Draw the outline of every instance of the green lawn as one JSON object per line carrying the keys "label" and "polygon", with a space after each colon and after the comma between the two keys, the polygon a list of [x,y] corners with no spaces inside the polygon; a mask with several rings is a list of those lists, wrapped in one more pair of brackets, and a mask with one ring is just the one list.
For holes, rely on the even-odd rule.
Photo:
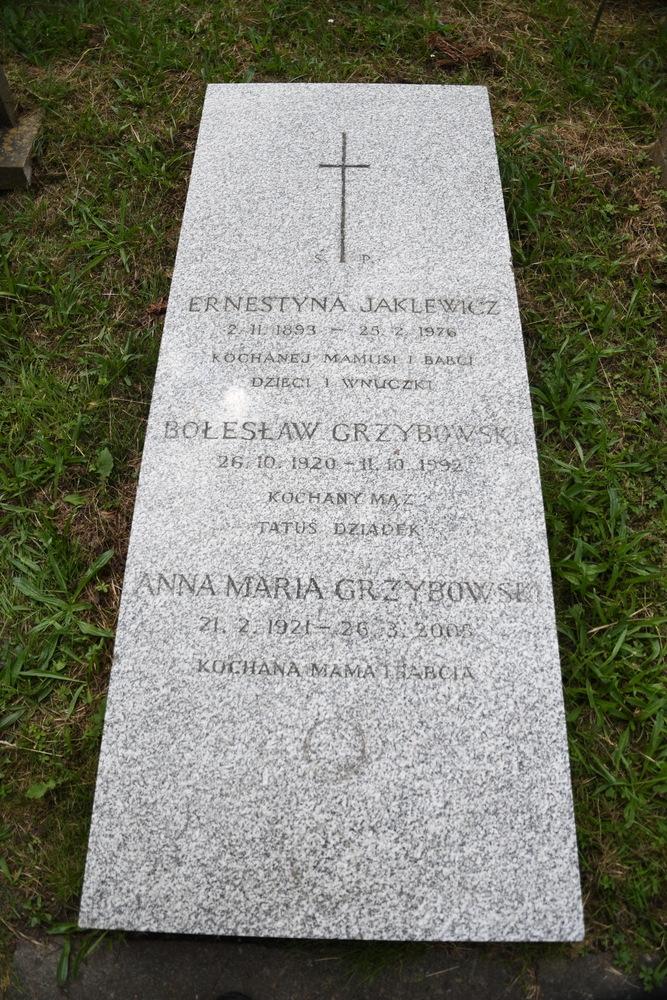
{"label": "green lawn", "polygon": [[[0,196],[1,545],[0,726],[0,933],[5,981],[14,934],[76,920],[114,628],[154,367],[205,85],[209,81],[279,80],[485,84],[491,93],[532,387],[554,573],[587,920],[586,949],[612,949],[619,966],[630,969],[644,951],[667,953],[667,732],[665,540],[667,505],[666,337],[667,257],[664,242],[667,198],[647,153],[667,115],[667,11],[651,0],[612,2],[591,42],[596,0],[459,0],[426,7],[415,0],[122,0],[5,0],[0,57],[23,110],[44,110],[32,189]],[[370,945],[349,955],[369,969],[396,953]],[[520,951],[528,965],[543,949],[531,946]]]}

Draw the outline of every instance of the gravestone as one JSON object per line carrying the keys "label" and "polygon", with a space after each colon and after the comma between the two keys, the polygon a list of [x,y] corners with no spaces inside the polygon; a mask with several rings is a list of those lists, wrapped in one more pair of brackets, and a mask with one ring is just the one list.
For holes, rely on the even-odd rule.
{"label": "gravestone", "polygon": [[197,144],[152,401],[124,584],[79,923],[83,927],[223,935],[424,940],[578,940],[583,926],[562,693],[544,516],[523,346],[487,91],[477,86],[209,85]]}
{"label": "gravestone", "polygon": [[13,98],[3,70],[0,65],[0,190],[23,188],[29,185],[32,175],[32,163],[31,159],[32,147],[41,123],[41,113],[35,112],[18,119]]}

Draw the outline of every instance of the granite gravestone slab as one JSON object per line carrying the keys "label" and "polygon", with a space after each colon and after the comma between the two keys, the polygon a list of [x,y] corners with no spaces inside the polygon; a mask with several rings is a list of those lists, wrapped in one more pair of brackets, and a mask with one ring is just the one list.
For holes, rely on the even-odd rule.
{"label": "granite gravestone slab", "polygon": [[80,926],[168,932],[367,939],[574,940],[583,933],[573,811],[548,554],[525,361],[487,92],[477,87],[270,84],[208,87],[176,263],[148,427],[121,607],[80,916]]}

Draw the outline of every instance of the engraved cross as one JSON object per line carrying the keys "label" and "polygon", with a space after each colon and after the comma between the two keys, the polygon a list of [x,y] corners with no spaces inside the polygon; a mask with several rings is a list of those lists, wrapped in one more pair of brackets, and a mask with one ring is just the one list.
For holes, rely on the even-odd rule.
{"label": "engraved cross", "polygon": [[347,149],[347,140],[346,133],[342,132],[342,150],[341,163],[337,164],[320,163],[319,168],[332,168],[341,170],[341,203],[340,226],[340,262],[345,262],[345,243],[346,211],[346,171],[349,169],[356,169],[360,168],[369,169],[371,164],[348,164],[346,159]]}

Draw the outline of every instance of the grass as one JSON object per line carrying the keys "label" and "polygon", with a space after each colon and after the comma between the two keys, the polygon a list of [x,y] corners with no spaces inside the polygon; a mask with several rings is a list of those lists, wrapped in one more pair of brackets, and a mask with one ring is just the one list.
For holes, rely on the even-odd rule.
{"label": "grass", "polygon": [[[667,259],[664,243],[667,198],[647,153],[667,115],[667,29],[653,0],[611,4],[591,42],[589,29],[598,3],[581,0],[462,0],[428,5],[412,0],[129,0],[5,1],[0,56],[21,107],[44,110],[32,189],[0,196],[1,551],[0,758],[0,943],[5,983],[14,936],[76,921],[116,612],[160,331],[205,85],[212,81],[283,80],[486,84],[490,91],[521,305],[542,471],[559,623],[587,925],[586,949],[612,949],[617,965],[629,971],[646,951],[667,956],[667,729],[665,547],[667,441],[665,312]],[[353,970],[377,971],[404,952],[371,945],[350,955]],[[531,963],[544,949],[528,947],[500,952]],[[472,54],[467,66],[445,58],[450,48]],[[647,985],[662,975],[645,969]]]}

